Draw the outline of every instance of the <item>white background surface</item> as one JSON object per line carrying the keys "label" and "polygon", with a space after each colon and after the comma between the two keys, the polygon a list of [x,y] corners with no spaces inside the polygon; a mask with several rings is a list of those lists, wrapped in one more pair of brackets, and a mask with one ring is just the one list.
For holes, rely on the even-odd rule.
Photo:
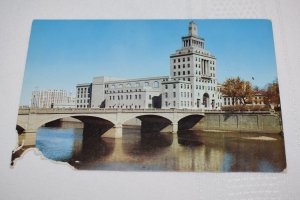
{"label": "white background surface", "polygon": [[[0,36],[0,111],[0,199],[123,199],[221,199],[227,200],[244,199],[258,200],[263,199],[300,199],[300,130],[299,103],[300,47],[299,43],[300,33],[300,3],[296,0],[256,0],[164,0],[143,1],[139,0],[103,0],[99,1],[91,0],[51,0],[47,1],[33,0],[0,0],[0,19],[1,23]],[[140,18],[146,19],[153,18],[161,19],[180,18],[256,18],[271,19],[273,24],[278,72],[281,94],[287,162],[287,168],[286,173],[199,173],[141,172],[74,171],[68,165],[58,164],[43,159],[32,151],[28,152],[16,165],[13,170],[9,168],[11,152],[16,146],[17,136],[15,132],[15,125],[26,58],[32,19],[124,19]]]}

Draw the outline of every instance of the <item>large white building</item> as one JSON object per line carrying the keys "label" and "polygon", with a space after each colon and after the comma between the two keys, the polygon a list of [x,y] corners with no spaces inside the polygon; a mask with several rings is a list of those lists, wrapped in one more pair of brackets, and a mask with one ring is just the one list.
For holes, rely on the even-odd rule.
{"label": "large white building", "polygon": [[31,107],[34,108],[75,108],[75,98],[70,94],[68,94],[66,90],[58,89],[55,89],[51,90],[35,90],[32,92],[31,101]]}
{"label": "large white building", "polygon": [[85,108],[89,107],[96,108],[142,109],[156,108],[171,109],[221,109],[222,99],[220,91],[217,86],[216,71],[217,67],[216,62],[216,57],[205,49],[205,40],[198,35],[197,25],[193,22],[189,22],[188,36],[182,37],[182,47],[174,53],[170,55],[170,76],[155,77],[135,79],[128,79],[124,80],[108,77],[95,77],[92,83],[77,85],[76,104],[77,108]]}

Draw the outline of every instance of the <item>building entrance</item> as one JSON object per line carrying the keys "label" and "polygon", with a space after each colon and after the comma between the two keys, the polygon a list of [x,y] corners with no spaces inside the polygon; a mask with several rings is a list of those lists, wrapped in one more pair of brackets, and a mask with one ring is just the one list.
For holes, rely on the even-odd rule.
{"label": "building entrance", "polygon": [[209,106],[209,97],[208,93],[205,93],[203,96],[203,104],[205,108],[208,108]]}

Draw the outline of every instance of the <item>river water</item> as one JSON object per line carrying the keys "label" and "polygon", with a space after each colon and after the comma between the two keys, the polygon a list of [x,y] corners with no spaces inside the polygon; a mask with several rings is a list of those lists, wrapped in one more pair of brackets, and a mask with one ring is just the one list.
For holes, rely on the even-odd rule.
{"label": "river water", "polygon": [[47,158],[58,161],[63,161],[68,162],[77,169],[94,170],[107,170],[138,171],[142,170],[151,171],[187,171],[198,172],[202,171],[211,172],[279,172],[286,168],[286,163],[284,147],[283,136],[276,134],[261,134],[249,133],[184,131],[177,134],[167,133],[145,133],[141,134],[139,129],[123,129],[123,138],[119,139],[96,137],[92,137],[84,140],[82,135],[83,129],[79,128],[49,128],[43,127],[38,130],[37,137],[36,146],[43,154]]}

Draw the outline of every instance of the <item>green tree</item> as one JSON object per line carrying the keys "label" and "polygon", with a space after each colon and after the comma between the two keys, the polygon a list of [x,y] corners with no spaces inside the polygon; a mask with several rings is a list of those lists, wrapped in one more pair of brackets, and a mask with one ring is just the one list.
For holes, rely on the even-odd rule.
{"label": "green tree", "polygon": [[251,102],[253,94],[253,91],[251,83],[248,81],[241,80],[240,77],[236,77],[238,78],[230,78],[225,81],[222,88],[222,93],[234,99],[234,103],[236,104],[238,100],[240,101],[242,105],[245,105],[249,101]]}

